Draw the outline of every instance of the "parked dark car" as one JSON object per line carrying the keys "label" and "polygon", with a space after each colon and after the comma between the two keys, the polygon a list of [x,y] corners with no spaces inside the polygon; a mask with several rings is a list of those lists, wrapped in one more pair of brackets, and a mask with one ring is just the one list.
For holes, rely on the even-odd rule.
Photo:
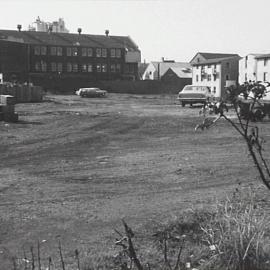
{"label": "parked dark car", "polygon": [[107,95],[107,91],[106,90],[102,90],[99,88],[80,88],[80,89],[76,91],[76,95],[78,95],[82,97],[94,98],[95,97],[105,97]]}
{"label": "parked dark car", "polygon": [[210,99],[212,98],[211,91],[210,87],[206,86],[201,86],[187,85],[182,89],[184,90],[180,91],[177,98],[183,107],[187,104],[190,104],[191,106],[194,104],[200,103],[204,104],[205,103]]}

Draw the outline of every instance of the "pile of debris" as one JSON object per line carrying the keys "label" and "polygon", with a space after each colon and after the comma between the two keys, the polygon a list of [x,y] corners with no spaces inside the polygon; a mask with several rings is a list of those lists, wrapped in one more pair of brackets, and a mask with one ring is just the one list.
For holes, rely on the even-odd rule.
{"label": "pile of debris", "polygon": [[18,120],[18,115],[15,111],[15,97],[10,95],[0,95],[0,121],[11,122],[17,122]]}

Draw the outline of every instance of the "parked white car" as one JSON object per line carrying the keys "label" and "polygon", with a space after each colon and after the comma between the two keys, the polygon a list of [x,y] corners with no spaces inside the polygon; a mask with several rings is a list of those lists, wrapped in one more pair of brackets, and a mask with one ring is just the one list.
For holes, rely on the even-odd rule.
{"label": "parked white car", "polygon": [[83,97],[87,97],[91,98],[96,97],[105,97],[107,95],[107,91],[106,90],[102,90],[99,88],[81,88],[74,93],[77,95]]}
{"label": "parked white car", "polygon": [[211,91],[211,89],[210,88],[206,86],[201,86],[187,85],[182,89],[184,90],[180,91],[177,98],[183,107],[187,104],[189,104],[192,106],[193,104],[200,103],[204,104],[205,103],[212,98]]}

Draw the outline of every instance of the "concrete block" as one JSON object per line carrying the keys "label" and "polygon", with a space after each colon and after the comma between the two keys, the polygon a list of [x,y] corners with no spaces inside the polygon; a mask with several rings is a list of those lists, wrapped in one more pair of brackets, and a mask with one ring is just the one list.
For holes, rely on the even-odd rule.
{"label": "concrete block", "polygon": [[15,101],[16,101],[14,97],[15,96],[7,95],[0,95],[0,103],[4,105],[15,105]]}

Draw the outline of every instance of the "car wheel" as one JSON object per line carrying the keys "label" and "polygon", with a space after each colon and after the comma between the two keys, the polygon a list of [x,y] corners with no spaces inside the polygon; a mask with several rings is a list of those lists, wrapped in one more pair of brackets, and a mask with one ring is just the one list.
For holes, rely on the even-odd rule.
{"label": "car wheel", "polygon": [[185,102],[181,102],[182,107],[185,107],[186,103],[185,105]]}

